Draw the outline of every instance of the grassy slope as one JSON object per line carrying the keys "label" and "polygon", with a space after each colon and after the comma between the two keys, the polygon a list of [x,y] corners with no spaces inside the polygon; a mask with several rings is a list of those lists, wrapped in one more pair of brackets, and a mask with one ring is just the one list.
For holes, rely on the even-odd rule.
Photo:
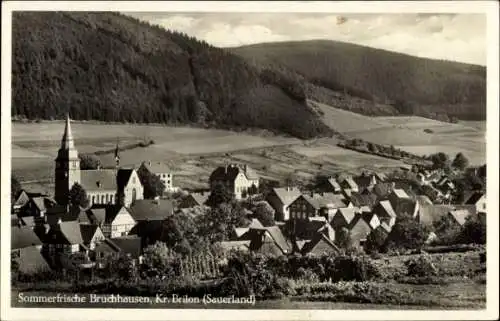
{"label": "grassy slope", "polygon": [[[317,80],[327,87],[351,88],[383,99],[413,101],[418,103],[415,111],[430,110],[434,112],[444,112],[464,119],[477,120],[484,120],[486,113],[486,68],[481,66],[419,58],[393,52],[340,42],[314,41],[270,43],[239,47],[231,50],[249,60],[266,64],[278,63],[299,73],[309,80]],[[392,112],[387,108],[386,113]]]}

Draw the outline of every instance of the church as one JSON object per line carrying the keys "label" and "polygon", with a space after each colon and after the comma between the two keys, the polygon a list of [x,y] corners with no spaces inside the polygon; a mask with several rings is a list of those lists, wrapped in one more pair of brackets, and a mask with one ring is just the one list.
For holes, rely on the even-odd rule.
{"label": "church", "polygon": [[73,137],[71,127],[71,122],[68,114],[66,121],[65,127],[60,147],[55,162],[55,201],[60,205],[69,205],[69,192],[75,183],[80,184],[86,191],[90,206],[110,204],[120,204],[128,208],[135,200],[143,199],[143,187],[140,181],[136,170],[132,168],[120,168],[118,156],[116,167],[112,169],[104,169],[80,170],[80,161]]}

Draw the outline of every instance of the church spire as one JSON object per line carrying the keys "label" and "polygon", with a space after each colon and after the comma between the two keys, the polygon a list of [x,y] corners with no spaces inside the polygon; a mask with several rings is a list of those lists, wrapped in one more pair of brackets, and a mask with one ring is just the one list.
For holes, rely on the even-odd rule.
{"label": "church spire", "polygon": [[67,113],[65,128],[61,143],[61,149],[65,150],[68,149],[73,149],[75,148],[74,143],[71,127],[69,113]]}

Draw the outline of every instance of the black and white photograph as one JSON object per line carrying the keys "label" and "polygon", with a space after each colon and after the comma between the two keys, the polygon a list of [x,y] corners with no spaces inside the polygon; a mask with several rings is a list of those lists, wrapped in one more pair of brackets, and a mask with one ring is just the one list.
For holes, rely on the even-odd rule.
{"label": "black and white photograph", "polygon": [[244,320],[277,319],[326,319],[425,318],[421,312],[438,313],[440,319],[458,318],[498,319],[498,2],[420,2],[412,9],[377,2],[367,3],[307,2],[185,2],[8,2],[2,3],[2,54],[2,319],[104,318],[129,320],[199,318]]}

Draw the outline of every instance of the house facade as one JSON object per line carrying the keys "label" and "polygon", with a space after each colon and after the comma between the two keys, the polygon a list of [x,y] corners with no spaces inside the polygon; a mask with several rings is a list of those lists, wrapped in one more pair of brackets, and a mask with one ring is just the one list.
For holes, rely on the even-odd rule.
{"label": "house facade", "polygon": [[301,194],[298,188],[285,187],[287,188],[273,188],[271,192],[267,197],[266,200],[273,208],[275,211],[275,221],[286,221],[290,219],[289,205],[298,198]]}
{"label": "house facade", "polygon": [[253,169],[246,165],[241,166],[233,164],[225,166],[221,166],[215,169],[211,174],[209,180],[211,190],[213,190],[216,185],[221,184],[237,199],[241,199],[254,189],[256,191],[259,187],[259,178]]}
{"label": "house facade", "polygon": [[164,185],[164,192],[174,191],[175,190],[173,182],[173,172],[171,168],[165,164],[160,162],[153,162],[149,161],[147,162],[143,162],[138,170],[146,170],[150,173],[157,176],[161,180]]}
{"label": "house facade", "polygon": [[113,205],[105,207],[105,218],[102,224],[102,231],[104,236],[108,238],[113,238],[128,235],[132,228],[135,226],[136,222],[129,212],[126,207],[117,205]]}

